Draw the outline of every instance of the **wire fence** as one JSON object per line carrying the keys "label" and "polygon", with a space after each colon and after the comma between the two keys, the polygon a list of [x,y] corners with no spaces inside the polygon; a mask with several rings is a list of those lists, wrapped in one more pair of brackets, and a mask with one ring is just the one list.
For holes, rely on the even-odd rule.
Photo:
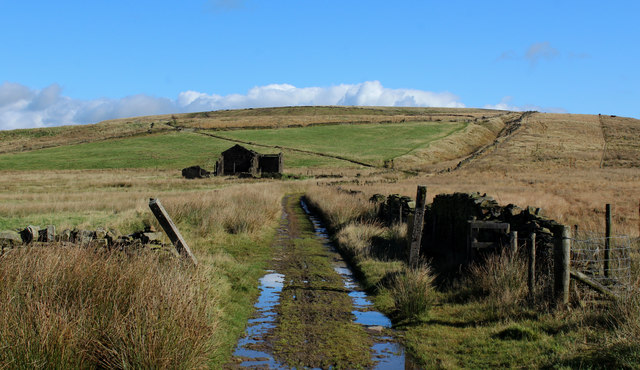
{"label": "wire fence", "polygon": [[[571,264],[573,268],[583,273],[600,284],[612,290],[619,290],[628,288],[631,284],[631,252],[632,248],[631,237],[622,235],[624,236],[602,237],[591,237],[583,239],[572,239],[572,249]],[[609,244],[607,249],[607,239]],[[606,252],[608,248],[608,257]]]}

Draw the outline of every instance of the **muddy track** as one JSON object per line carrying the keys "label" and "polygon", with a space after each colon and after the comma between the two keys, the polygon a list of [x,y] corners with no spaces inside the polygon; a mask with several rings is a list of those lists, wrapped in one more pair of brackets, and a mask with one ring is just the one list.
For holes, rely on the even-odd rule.
{"label": "muddy track", "polygon": [[255,142],[239,140],[226,137],[198,130],[195,131],[195,132],[202,135],[211,137],[231,142],[242,144],[255,146],[276,149],[284,150],[306,154],[314,155],[345,161],[362,166],[372,168],[379,168],[381,167],[367,163],[363,162],[340,156],[332,155],[324,153],[305,150],[282,146],[277,146],[255,143]]}
{"label": "muddy track", "polygon": [[498,134],[495,140],[489,144],[482,147],[458,163],[455,168],[440,171],[440,173],[446,172],[455,171],[467,166],[474,161],[494,150],[501,144],[510,140],[522,126],[525,119],[537,112],[533,111],[527,111],[522,113],[517,117],[510,121],[505,122],[505,126]]}
{"label": "muddy track", "polygon": [[352,322],[352,305],[351,300],[343,286],[341,278],[330,264],[334,253],[328,250],[313,237],[313,227],[300,207],[300,196],[291,196],[286,199],[285,210],[289,217],[289,238],[283,246],[281,259],[276,263],[276,270],[286,276],[277,312],[276,329],[267,337],[273,348],[274,357],[279,361],[295,367],[332,367],[349,368],[366,367],[371,365],[371,358],[370,354],[371,340],[362,327]]}
{"label": "muddy track", "polygon": [[[390,319],[375,311],[363,291],[359,290],[344,261],[334,249],[327,247],[326,231],[301,201],[301,195],[287,195],[283,201],[283,218],[273,246],[275,253],[273,267],[261,281],[270,280],[271,286],[261,287],[262,292],[271,291],[267,296],[261,295],[256,306],[257,312],[249,322],[245,335],[238,343],[233,361],[225,368],[237,368],[241,367],[285,369],[294,368],[350,368],[377,369],[405,367],[405,354],[393,339]],[[278,288],[273,284],[277,280]]]}

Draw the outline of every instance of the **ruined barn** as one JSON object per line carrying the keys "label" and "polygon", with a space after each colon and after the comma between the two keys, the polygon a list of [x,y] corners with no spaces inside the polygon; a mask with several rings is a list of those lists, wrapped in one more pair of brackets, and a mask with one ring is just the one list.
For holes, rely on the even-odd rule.
{"label": "ruined barn", "polygon": [[283,158],[282,153],[274,154],[261,154],[237,144],[232,147],[222,152],[220,157],[216,164],[215,174],[218,176],[227,175],[250,174],[256,176],[265,173],[282,173],[283,169]]}
{"label": "ruined barn", "polygon": [[277,154],[260,154],[258,165],[259,165],[259,171],[262,173],[283,173],[283,156],[281,152]]}
{"label": "ruined barn", "polygon": [[193,166],[182,169],[182,175],[183,177],[188,179],[203,178],[207,178],[210,176],[210,172],[204,169],[199,166]]}

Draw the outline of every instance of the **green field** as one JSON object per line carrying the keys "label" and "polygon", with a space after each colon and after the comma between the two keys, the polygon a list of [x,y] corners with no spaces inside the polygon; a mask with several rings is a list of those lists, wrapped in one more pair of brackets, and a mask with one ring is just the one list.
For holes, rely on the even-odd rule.
{"label": "green field", "polygon": [[[212,170],[220,153],[235,144],[229,141],[210,137],[191,132],[171,132],[73,145],[0,155],[0,170],[66,170],[89,169],[144,168],[177,169],[197,164]],[[266,145],[305,150],[344,157],[381,166],[385,159],[398,157],[463,128],[465,123],[435,123],[413,122],[398,124],[335,125],[300,128],[225,131],[221,136]],[[324,167],[328,166],[335,167],[354,166],[348,162],[337,159],[285,150],[285,168]],[[275,153],[281,149],[247,145],[247,147],[262,153]]]}
{"label": "green field", "polygon": [[217,135],[243,141],[275,146],[279,146],[335,155],[376,165],[382,165],[384,161],[407,154],[432,142],[447,136],[466,127],[467,123],[455,122],[407,122],[395,124],[330,125],[323,125],[301,128],[226,131]]}
{"label": "green field", "polygon": [[[61,170],[94,169],[144,168],[178,169],[197,164],[212,170],[221,152],[234,145],[234,143],[193,133],[173,132],[171,133],[64,146],[18,153],[12,153],[0,155],[0,170],[43,170],[52,169]],[[292,153],[286,153],[286,167],[305,167],[340,166],[342,161],[312,155]],[[277,150],[255,147],[248,145],[249,148],[265,153],[277,152]]]}

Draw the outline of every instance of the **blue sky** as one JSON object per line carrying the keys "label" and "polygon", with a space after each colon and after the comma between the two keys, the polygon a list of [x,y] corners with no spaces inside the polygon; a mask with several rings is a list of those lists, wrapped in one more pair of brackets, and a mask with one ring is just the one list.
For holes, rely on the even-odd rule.
{"label": "blue sky", "polygon": [[89,1],[0,1],[0,129],[96,122],[105,119],[136,115],[279,105],[341,104],[491,107],[591,114],[603,113],[640,118],[640,2],[634,1],[439,1],[281,0]]}

